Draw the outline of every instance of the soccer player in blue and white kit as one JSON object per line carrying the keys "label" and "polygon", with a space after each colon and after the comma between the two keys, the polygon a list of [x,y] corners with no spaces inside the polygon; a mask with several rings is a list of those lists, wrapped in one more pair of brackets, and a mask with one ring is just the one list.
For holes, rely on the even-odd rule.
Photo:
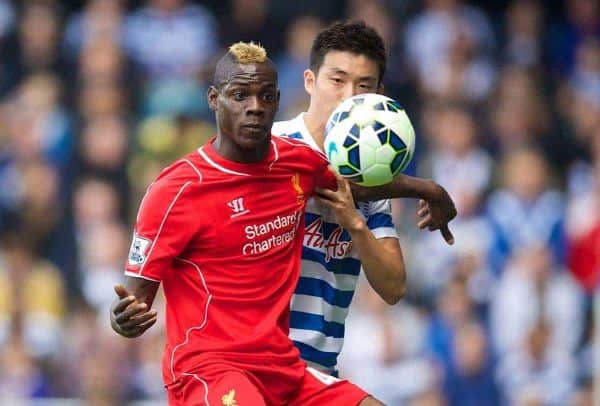
{"label": "soccer player in blue and white kit", "polygon": [[[337,376],[337,358],[343,346],[345,322],[362,266],[366,277],[373,289],[389,304],[395,304],[403,296],[406,286],[406,275],[402,253],[392,218],[389,200],[354,203],[353,197],[348,188],[341,188],[336,191],[324,190],[307,204],[305,222],[306,231],[303,244],[301,276],[291,303],[290,335],[305,361],[311,366],[323,372]],[[291,120],[273,123],[272,134],[302,140],[317,150],[323,150],[324,131],[328,117],[343,100],[356,94],[381,92],[386,62],[385,48],[381,37],[370,27],[361,22],[338,22],[320,32],[312,44],[309,69],[304,72],[304,85],[311,98],[308,111]],[[379,189],[377,197],[417,197],[421,199],[419,203],[420,228],[439,229],[450,245],[454,240],[446,224],[456,215],[453,202],[443,188],[432,181],[400,175],[394,182]],[[361,188],[352,185],[356,199],[361,192]],[[374,189],[369,187],[368,198],[374,198]],[[345,230],[339,224],[347,225]]]}

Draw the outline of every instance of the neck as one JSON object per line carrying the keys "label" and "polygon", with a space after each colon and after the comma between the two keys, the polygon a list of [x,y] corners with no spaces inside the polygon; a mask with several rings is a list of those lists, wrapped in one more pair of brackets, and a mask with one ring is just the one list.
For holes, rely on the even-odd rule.
{"label": "neck", "polygon": [[263,143],[253,148],[243,148],[233,142],[228,137],[224,136],[223,137],[219,131],[213,144],[213,148],[219,155],[228,160],[239,163],[254,163],[263,161],[267,158],[270,148],[270,137],[267,137]]}
{"label": "neck", "polygon": [[309,109],[303,116],[306,127],[310,134],[313,138],[321,150],[325,150],[323,147],[324,143],[326,122],[323,121],[319,116],[319,115],[309,108]]}

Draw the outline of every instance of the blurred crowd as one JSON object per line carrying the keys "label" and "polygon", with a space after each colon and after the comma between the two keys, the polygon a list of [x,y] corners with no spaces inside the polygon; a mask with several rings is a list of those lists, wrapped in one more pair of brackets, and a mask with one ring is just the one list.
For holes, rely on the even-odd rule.
{"label": "blurred crowd", "polygon": [[395,200],[393,209],[409,271],[408,295],[398,306],[386,306],[362,280],[351,310],[341,362],[341,375],[354,381],[390,405],[591,405],[594,364],[592,299],[600,274],[600,0],[512,0],[484,3],[458,0],[313,0],[293,2],[270,0],[191,1],[181,0],[91,0],[79,2],[44,0],[0,1],[0,403],[32,398],[77,398],[96,405],[117,405],[136,400],[164,400],[160,364],[164,338],[162,321],[137,340],[124,340],[109,328],[108,309],[114,297],[113,284],[121,281],[135,213],[146,187],[163,167],[207,141],[216,131],[205,95],[217,57],[235,40],[253,40],[265,45],[279,68],[282,99],[278,119],[290,119],[308,106],[302,80],[313,38],[325,24],[339,18],[360,18],[376,28],[385,40],[390,55],[385,91],[404,105],[417,130],[418,145],[410,173],[438,180],[455,199],[459,214],[451,225],[457,244],[447,247],[440,234],[417,231],[414,200]]}

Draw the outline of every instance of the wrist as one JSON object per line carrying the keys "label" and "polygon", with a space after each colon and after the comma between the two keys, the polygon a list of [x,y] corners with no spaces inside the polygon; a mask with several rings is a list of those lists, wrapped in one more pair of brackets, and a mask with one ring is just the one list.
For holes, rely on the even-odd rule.
{"label": "wrist", "polygon": [[343,228],[347,230],[350,234],[363,232],[367,229],[367,225],[365,221],[362,217],[357,217],[357,218],[345,226]]}
{"label": "wrist", "polygon": [[419,198],[429,201],[436,201],[440,199],[440,187],[434,180],[430,179],[424,179],[423,182],[423,189],[422,194]]}

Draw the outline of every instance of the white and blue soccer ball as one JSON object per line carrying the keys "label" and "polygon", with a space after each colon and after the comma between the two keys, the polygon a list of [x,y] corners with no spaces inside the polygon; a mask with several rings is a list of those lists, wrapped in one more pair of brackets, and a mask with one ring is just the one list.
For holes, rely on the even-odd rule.
{"label": "white and blue soccer ball", "polygon": [[363,186],[376,186],[388,183],[408,166],[413,156],[415,144],[415,133],[409,118],[400,104],[391,98],[378,94],[369,94],[355,95],[341,103],[331,115],[326,126],[324,147],[330,163],[339,174],[351,181]]}

